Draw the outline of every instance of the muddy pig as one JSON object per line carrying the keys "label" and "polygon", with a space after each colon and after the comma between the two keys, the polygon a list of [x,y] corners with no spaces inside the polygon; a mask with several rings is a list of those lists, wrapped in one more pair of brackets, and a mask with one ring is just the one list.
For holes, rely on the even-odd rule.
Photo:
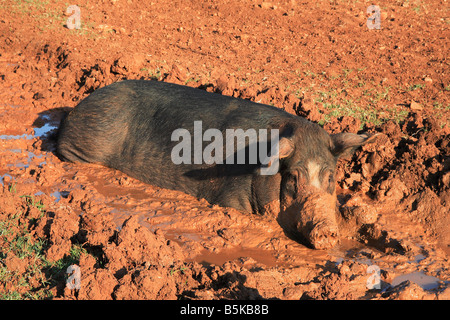
{"label": "muddy pig", "polygon": [[335,169],[338,158],[350,154],[358,147],[372,139],[368,134],[341,133],[330,135],[318,125],[274,107],[179,85],[154,81],[136,80],[126,80],[98,89],[78,104],[61,123],[56,151],[64,161],[95,163],[117,169],[143,182],[164,188],[178,190],[205,199],[210,203],[237,209],[243,212],[273,215],[287,232],[299,234],[312,248],[323,249],[333,247],[339,240],[335,187]]}

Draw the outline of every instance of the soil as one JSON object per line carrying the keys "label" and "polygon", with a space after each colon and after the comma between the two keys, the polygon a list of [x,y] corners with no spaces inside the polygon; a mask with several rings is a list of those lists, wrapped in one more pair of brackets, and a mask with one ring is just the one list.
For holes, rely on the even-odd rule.
{"label": "soil", "polygon": [[[381,9],[381,30],[366,27],[368,1],[228,1],[143,1],[131,0],[77,1],[81,14],[81,29],[67,29],[66,2],[48,0],[40,2],[8,1],[0,5],[0,298],[9,299],[430,299],[450,299],[450,128],[449,19],[446,1],[397,0],[377,2]],[[196,88],[274,105],[318,123],[331,133],[364,131],[381,134],[374,144],[364,146],[349,159],[338,163],[337,174],[338,199],[343,215],[355,215],[362,221],[369,216],[357,238],[344,237],[332,250],[313,250],[286,236],[275,218],[244,214],[233,209],[219,207],[188,195],[147,185],[114,170],[95,165],[70,164],[60,161],[55,153],[56,133],[61,117],[95,89],[123,79],[149,79],[189,85]],[[66,270],[71,263],[81,267],[81,289],[68,289]],[[379,269],[379,288],[368,285],[378,274],[372,272],[374,264]]]}

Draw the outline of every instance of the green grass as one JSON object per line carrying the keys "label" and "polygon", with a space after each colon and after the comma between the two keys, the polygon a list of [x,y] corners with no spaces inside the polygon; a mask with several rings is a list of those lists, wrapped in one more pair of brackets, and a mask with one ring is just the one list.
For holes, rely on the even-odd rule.
{"label": "green grass", "polygon": [[[358,119],[361,123],[361,130],[367,122],[368,123],[379,125],[389,120],[392,120],[398,123],[404,120],[407,116],[409,111],[397,106],[387,107],[391,99],[390,94],[391,86],[378,86],[362,90],[362,95],[354,98],[347,95],[346,87],[341,91],[345,94],[338,94],[337,90],[331,91],[320,91],[315,93],[315,103],[322,105],[323,120],[319,122],[320,126],[329,122],[334,118],[339,118],[343,116],[349,116]],[[360,81],[355,87],[366,87]],[[353,70],[344,70],[347,76]]]}
{"label": "green grass", "polygon": [[323,106],[328,113],[324,113],[324,119],[318,122],[321,126],[331,121],[332,118],[339,118],[343,116],[349,116],[357,119],[361,122],[361,126],[360,130],[364,128],[365,124],[370,123],[376,125],[380,125],[388,121],[388,120],[392,120],[398,123],[404,120],[407,116],[409,112],[408,110],[384,107],[382,111],[376,109],[364,108],[354,105],[352,101],[348,100],[345,104],[336,104],[324,103]]}
{"label": "green grass", "polygon": [[[0,293],[0,299],[43,299],[49,296],[48,291],[40,289],[48,284],[42,269],[48,266],[48,262],[44,259],[44,254],[45,240],[41,239],[34,240],[28,229],[28,223],[24,222],[24,212],[19,212],[5,220],[0,221],[0,241],[1,245],[0,252],[0,286],[5,287],[8,283],[12,283],[14,289],[6,292]],[[11,254],[13,254],[20,259],[27,259],[27,266],[24,273],[20,273],[14,270],[9,270],[3,261]],[[38,279],[31,286],[32,279]]]}
{"label": "green grass", "polygon": [[[66,19],[63,14],[63,10],[58,10],[57,7],[53,9],[49,9],[50,0],[11,0],[8,5],[4,4],[0,4],[0,9],[6,9],[14,14],[29,15],[37,20],[39,29],[42,30],[55,28],[53,22],[56,21],[58,25],[62,25],[65,23]],[[64,4],[61,3],[61,9],[65,9]]]}
{"label": "green grass", "polygon": [[410,86],[405,90],[410,91],[415,91],[415,90],[424,88],[426,86],[423,84],[415,84]]}
{"label": "green grass", "polygon": [[200,80],[199,78],[195,78],[191,77],[189,78],[185,81],[185,85],[186,85],[191,82],[195,82],[196,83],[200,81]]}
{"label": "green grass", "polygon": [[[47,239],[35,237],[30,230],[32,225],[35,225],[38,220],[44,217],[47,213],[43,204],[31,195],[24,195],[19,197],[23,199],[25,206],[18,208],[16,213],[7,217],[3,216],[0,222],[0,300],[23,299],[48,299],[53,297],[54,288],[57,284],[65,281],[66,271],[69,265],[78,263],[82,253],[88,253],[80,244],[73,244],[68,253],[60,260],[53,262],[47,260],[45,254],[49,244]],[[14,269],[12,270],[8,269],[6,261],[9,255],[14,256],[24,261],[25,271],[20,273]],[[30,218],[26,213],[30,210],[26,207],[36,207],[41,213],[40,218]],[[15,194],[15,189],[10,191]]]}
{"label": "green grass", "polygon": [[179,272],[183,274],[184,274],[184,271],[188,268],[184,267],[174,268],[176,267],[172,268],[171,268],[169,272],[169,273],[171,276]]}
{"label": "green grass", "polygon": [[[344,116],[354,117],[361,122],[361,130],[367,124],[379,125],[391,120],[398,123],[404,120],[408,116],[409,110],[404,107],[394,103],[393,101],[398,92],[418,90],[425,88],[425,84],[414,84],[406,88],[396,87],[380,81],[371,74],[367,72],[367,67],[349,68],[344,68],[337,72],[335,71],[330,74],[323,72],[317,72],[311,71],[309,64],[305,62],[304,64],[307,71],[299,69],[292,71],[300,80],[292,85],[292,91],[298,98],[307,97],[313,100],[319,112],[322,113],[322,118],[319,122],[320,125],[324,125],[334,119]],[[301,89],[295,88],[295,84],[301,84]],[[312,86],[311,79],[315,79]]]}
{"label": "green grass", "polygon": [[160,68],[157,68],[153,70],[145,68],[141,68],[140,71],[147,71],[148,73],[148,77],[152,80],[159,80],[161,77],[162,73]]}
{"label": "green grass", "polygon": [[[36,200],[34,195],[24,195],[19,197],[24,198],[25,198],[28,205],[34,207],[36,207],[42,214],[44,211],[44,206],[41,200],[37,201]],[[42,215],[41,216],[42,218]]]}
{"label": "green grass", "polygon": [[29,15],[36,21],[35,24],[41,33],[50,30],[65,30],[69,35],[86,37],[89,39],[104,39],[108,36],[97,31],[95,27],[96,27],[89,19],[89,11],[83,7],[80,6],[81,14],[81,29],[66,30],[66,22],[69,17],[64,15],[65,10],[72,4],[77,4],[58,0],[3,0],[0,4],[0,10],[5,10],[13,14],[22,15]]}

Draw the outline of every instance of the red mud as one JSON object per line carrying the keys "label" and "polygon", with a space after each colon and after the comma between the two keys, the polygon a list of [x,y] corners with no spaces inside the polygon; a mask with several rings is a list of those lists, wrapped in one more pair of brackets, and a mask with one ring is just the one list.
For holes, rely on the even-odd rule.
{"label": "red mud", "polygon": [[[103,1],[96,4],[80,1],[82,29],[70,30],[65,27],[65,3],[51,0],[44,5],[18,1],[1,2],[0,17],[0,298],[119,299],[450,299],[450,208],[450,144],[448,52],[449,18],[445,13],[446,1],[380,1],[382,30],[367,30],[365,11],[370,2],[336,1],[179,1]],[[271,104],[321,124],[329,133],[367,131],[381,134],[376,143],[364,146],[350,159],[339,163],[337,173],[338,198],[343,216],[354,216],[363,226],[358,237],[344,235],[341,243],[331,250],[311,250],[286,235],[274,217],[260,217],[212,205],[182,193],[146,185],[119,172],[99,166],[63,163],[54,154],[56,129],[63,114],[94,90],[122,79],[152,79],[183,84],[206,90]],[[65,270],[72,262],[81,268],[81,289],[66,289]],[[380,269],[381,289],[369,290],[367,268],[375,263]]]}

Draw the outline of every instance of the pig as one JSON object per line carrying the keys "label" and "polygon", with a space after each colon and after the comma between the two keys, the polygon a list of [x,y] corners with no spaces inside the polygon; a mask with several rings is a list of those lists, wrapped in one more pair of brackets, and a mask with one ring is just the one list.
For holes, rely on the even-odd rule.
{"label": "pig", "polygon": [[[327,249],[337,245],[340,237],[339,227],[341,218],[336,204],[335,177],[336,164],[339,158],[350,155],[361,145],[371,142],[373,137],[368,134],[340,133],[330,135],[319,125],[275,107],[176,84],[147,80],[125,80],[100,88],[81,101],[62,121],[58,136],[57,153],[63,161],[100,164],[120,171],[143,182],[162,188],[178,190],[223,207],[232,207],[242,212],[273,216],[286,232],[305,244],[316,249]],[[174,151],[181,141],[180,136],[174,138],[174,132],[189,133],[197,138],[195,125],[202,124],[202,131],[213,127],[224,135],[228,129],[256,130],[268,130],[270,137],[278,135],[277,144],[271,146],[269,138],[259,146],[266,144],[269,163],[262,158],[249,163],[250,139],[245,141],[245,162],[203,161],[188,155],[182,163],[174,161]],[[261,174],[263,169],[275,164],[277,170],[271,174]],[[211,155],[216,156],[227,150],[215,149]],[[207,144],[206,131],[200,146],[204,148]],[[234,159],[237,159],[238,148],[237,143],[234,147]]]}

